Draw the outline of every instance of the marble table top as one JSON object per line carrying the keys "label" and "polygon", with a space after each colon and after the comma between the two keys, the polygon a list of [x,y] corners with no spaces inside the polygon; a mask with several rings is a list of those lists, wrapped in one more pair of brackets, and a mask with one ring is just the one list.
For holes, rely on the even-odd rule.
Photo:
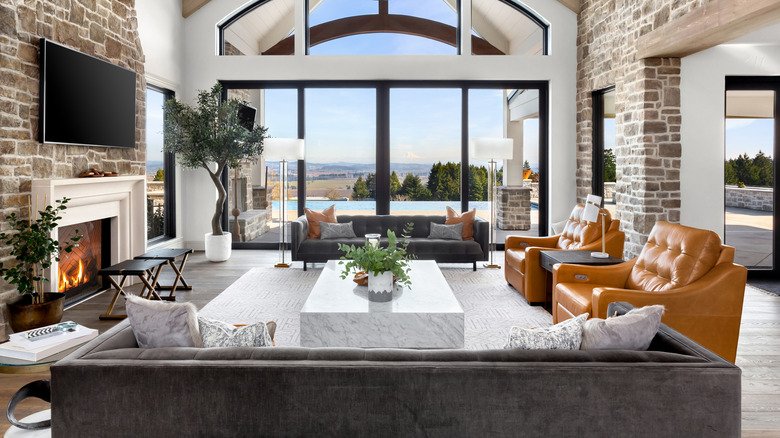
{"label": "marble table top", "polygon": [[410,270],[411,286],[395,286],[392,302],[372,302],[368,300],[367,286],[359,286],[351,280],[351,276],[344,279],[339,278],[343,268],[340,261],[331,260],[327,262],[318,280],[301,310],[301,345],[309,347],[330,346],[430,348],[462,348],[464,336],[463,309],[434,261],[412,261]]}

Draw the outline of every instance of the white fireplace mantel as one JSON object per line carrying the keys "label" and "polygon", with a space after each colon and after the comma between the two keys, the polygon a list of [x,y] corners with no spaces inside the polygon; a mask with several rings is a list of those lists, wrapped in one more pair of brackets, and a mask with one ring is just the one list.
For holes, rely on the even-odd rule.
{"label": "white fireplace mantel", "polygon": [[[70,198],[58,226],[72,225],[95,220],[111,219],[111,265],[123,261],[144,253],[146,249],[146,177],[136,176],[101,177],[97,178],[50,179],[33,179],[31,191],[32,195],[31,201],[34,206],[38,202],[38,210],[45,208],[44,200],[48,205],[65,197]],[[55,261],[46,275],[49,279],[57,278],[58,266]],[[57,239],[57,229],[51,237]]]}

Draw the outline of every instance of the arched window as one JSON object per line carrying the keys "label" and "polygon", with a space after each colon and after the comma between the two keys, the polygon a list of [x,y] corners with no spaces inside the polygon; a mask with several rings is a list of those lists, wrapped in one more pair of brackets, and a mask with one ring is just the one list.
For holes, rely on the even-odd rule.
{"label": "arched window", "polygon": [[[461,53],[460,40],[461,0],[383,0],[365,1],[343,0],[306,0],[306,45],[307,55],[456,55]],[[514,0],[472,0],[471,52],[475,55],[546,55],[549,26],[533,12]],[[247,6],[220,24],[220,55],[292,55],[295,51],[294,0],[261,0]]]}

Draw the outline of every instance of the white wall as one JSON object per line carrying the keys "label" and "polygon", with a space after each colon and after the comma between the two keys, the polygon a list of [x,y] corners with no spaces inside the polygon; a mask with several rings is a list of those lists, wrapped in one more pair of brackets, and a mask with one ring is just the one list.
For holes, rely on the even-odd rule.
{"label": "white wall", "polygon": [[[574,13],[555,0],[525,0],[525,4],[536,12],[551,25],[550,56],[470,56],[470,42],[464,48],[463,56],[303,56],[301,49],[303,41],[296,37],[297,54],[293,56],[264,56],[260,57],[240,56],[217,57],[217,24],[245,4],[247,0],[222,0],[210,2],[185,20],[184,35],[184,98],[192,101],[198,90],[210,88],[217,80],[329,80],[391,79],[408,80],[548,80],[550,85],[550,147],[551,167],[549,176],[550,186],[550,218],[552,222],[567,216],[575,199],[576,142],[575,135],[576,53],[577,20]],[[209,191],[200,191],[202,179],[210,184],[204,172],[192,172],[184,175],[182,184],[196,186],[198,190],[184,194],[185,240],[194,247],[208,229],[208,217],[202,211],[204,205],[209,205],[214,201]],[[470,29],[471,0],[462,0],[464,28]],[[296,0],[296,24],[303,23],[303,0]],[[297,37],[303,32],[295,32]]]}
{"label": "white wall", "polygon": [[[184,22],[181,12],[181,0],[136,0],[136,12],[138,19],[138,29],[145,59],[145,76],[148,84],[172,90],[180,98],[183,90],[184,74],[184,63],[183,48]],[[176,187],[176,223],[177,237],[154,247],[181,247],[184,243],[183,235],[182,204],[187,202],[182,178],[182,170],[177,166],[175,177],[177,182]]]}
{"label": "white wall", "polygon": [[[711,230],[723,236],[724,226],[725,98],[725,76],[765,76],[780,75],[780,26],[773,26],[739,39],[689,56],[682,59],[681,80],[681,107],[682,123],[681,136],[682,148],[681,171],[681,224]],[[769,34],[774,34],[774,38],[763,38]],[[765,39],[774,43],[762,43]]]}

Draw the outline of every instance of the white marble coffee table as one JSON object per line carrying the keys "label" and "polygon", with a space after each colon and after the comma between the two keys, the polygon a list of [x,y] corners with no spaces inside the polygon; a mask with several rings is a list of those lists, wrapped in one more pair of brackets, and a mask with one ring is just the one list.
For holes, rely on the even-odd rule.
{"label": "white marble coffee table", "polygon": [[368,301],[367,286],[358,286],[349,278],[341,280],[340,274],[343,269],[339,261],[331,260],[326,265],[300,312],[300,342],[303,347],[358,347],[429,348],[464,348],[464,311],[434,261],[412,261],[410,273],[411,287],[396,287],[392,301],[381,303]]}

